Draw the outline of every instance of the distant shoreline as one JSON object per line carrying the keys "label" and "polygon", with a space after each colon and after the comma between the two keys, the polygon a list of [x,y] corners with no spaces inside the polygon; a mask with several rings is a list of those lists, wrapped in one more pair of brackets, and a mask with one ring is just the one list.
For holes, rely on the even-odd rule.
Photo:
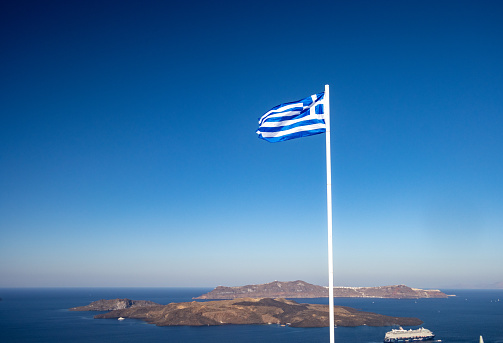
{"label": "distant shoreline", "polygon": [[[232,299],[246,297],[297,298],[309,298],[328,297],[328,287],[321,286],[310,284],[304,281],[299,280],[285,282],[275,281],[270,283],[257,285],[250,285],[234,287],[219,286],[209,292],[198,297],[194,297],[194,299]],[[394,285],[392,286],[368,287],[334,287],[334,297],[339,298],[380,298],[403,299],[438,298],[448,298],[448,295],[437,289],[433,290],[428,290],[413,288],[403,285]]]}

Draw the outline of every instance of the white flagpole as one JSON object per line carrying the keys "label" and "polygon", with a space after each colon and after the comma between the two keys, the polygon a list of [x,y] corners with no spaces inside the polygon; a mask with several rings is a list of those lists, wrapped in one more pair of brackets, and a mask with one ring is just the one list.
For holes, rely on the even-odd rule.
{"label": "white flagpole", "polygon": [[334,296],[333,287],[334,289],[333,280],[333,253],[332,230],[332,207],[331,174],[331,162],[330,139],[330,108],[329,85],[325,85],[324,103],[326,103],[324,107],[326,130],[326,157],[327,179],[327,211],[328,233],[328,254],[329,288],[329,319],[330,343],[334,343]]}

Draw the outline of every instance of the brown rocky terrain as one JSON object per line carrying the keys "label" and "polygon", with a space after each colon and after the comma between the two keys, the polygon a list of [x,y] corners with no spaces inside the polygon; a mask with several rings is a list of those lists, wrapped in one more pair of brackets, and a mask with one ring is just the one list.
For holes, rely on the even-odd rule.
{"label": "brown rocky terrain", "polygon": [[[292,300],[263,298],[259,299],[253,298],[243,298],[241,299],[200,302],[173,303],[165,305],[138,306],[114,310],[110,312],[97,315],[93,318],[130,318],[139,319],[160,326],[197,326],[235,324],[272,324],[289,325],[293,327],[325,327],[329,325],[329,310],[328,305],[310,304],[300,304]],[[390,326],[394,325],[407,326],[414,326],[422,324],[421,319],[413,318],[395,317],[360,311],[349,307],[335,306],[334,311],[336,326],[359,326],[363,325],[376,326]]]}
{"label": "brown rocky terrain", "polygon": [[71,311],[107,311],[118,310],[122,309],[143,307],[147,306],[160,305],[154,302],[142,300],[118,299],[105,300],[103,299],[101,300],[95,301],[85,306],[70,308]]}
{"label": "brown rocky terrain", "polygon": [[[328,297],[328,288],[311,284],[300,280],[296,281],[284,282],[276,281],[265,284],[234,287],[219,286],[210,292],[193,299],[232,299],[246,297],[297,298],[307,298]],[[395,286],[367,287],[334,287],[334,297],[394,298],[399,299],[440,298],[448,298],[446,294],[438,290],[426,290],[413,288],[403,285],[397,285]]]}

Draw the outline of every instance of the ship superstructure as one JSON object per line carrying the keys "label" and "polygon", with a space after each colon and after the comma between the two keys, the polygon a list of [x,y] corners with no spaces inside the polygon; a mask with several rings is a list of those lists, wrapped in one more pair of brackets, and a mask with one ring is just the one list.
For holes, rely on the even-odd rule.
{"label": "ship superstructure", "polygon": [[406,330],[401,327],[398,329],[394,329],[386,333],[384,341],[385,343],[404,342],[411,342],[432,340],[435,336],[430,330],[423,328]]}

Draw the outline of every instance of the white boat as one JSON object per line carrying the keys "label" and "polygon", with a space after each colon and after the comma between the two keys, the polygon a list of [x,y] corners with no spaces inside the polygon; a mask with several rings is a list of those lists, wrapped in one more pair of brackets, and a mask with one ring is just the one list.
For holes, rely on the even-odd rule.
{"label": "white boat", "polygon": [[386,343],[411,342],[432,340],[435,336],[430,330],[422,328],[417,329],[413,330],[412,329],[406,330],[401,327],[398,329],[394,329],[386,333],[384,341]]}
{"label": "white boat", "polygon": [[484,343],[483,338],[484,337],[480,336],[479,343]]}
{"label": "white boat", "polygon": [[121,321],[125,319],[126,318],[120,317],[119,316],[118,320]]}

